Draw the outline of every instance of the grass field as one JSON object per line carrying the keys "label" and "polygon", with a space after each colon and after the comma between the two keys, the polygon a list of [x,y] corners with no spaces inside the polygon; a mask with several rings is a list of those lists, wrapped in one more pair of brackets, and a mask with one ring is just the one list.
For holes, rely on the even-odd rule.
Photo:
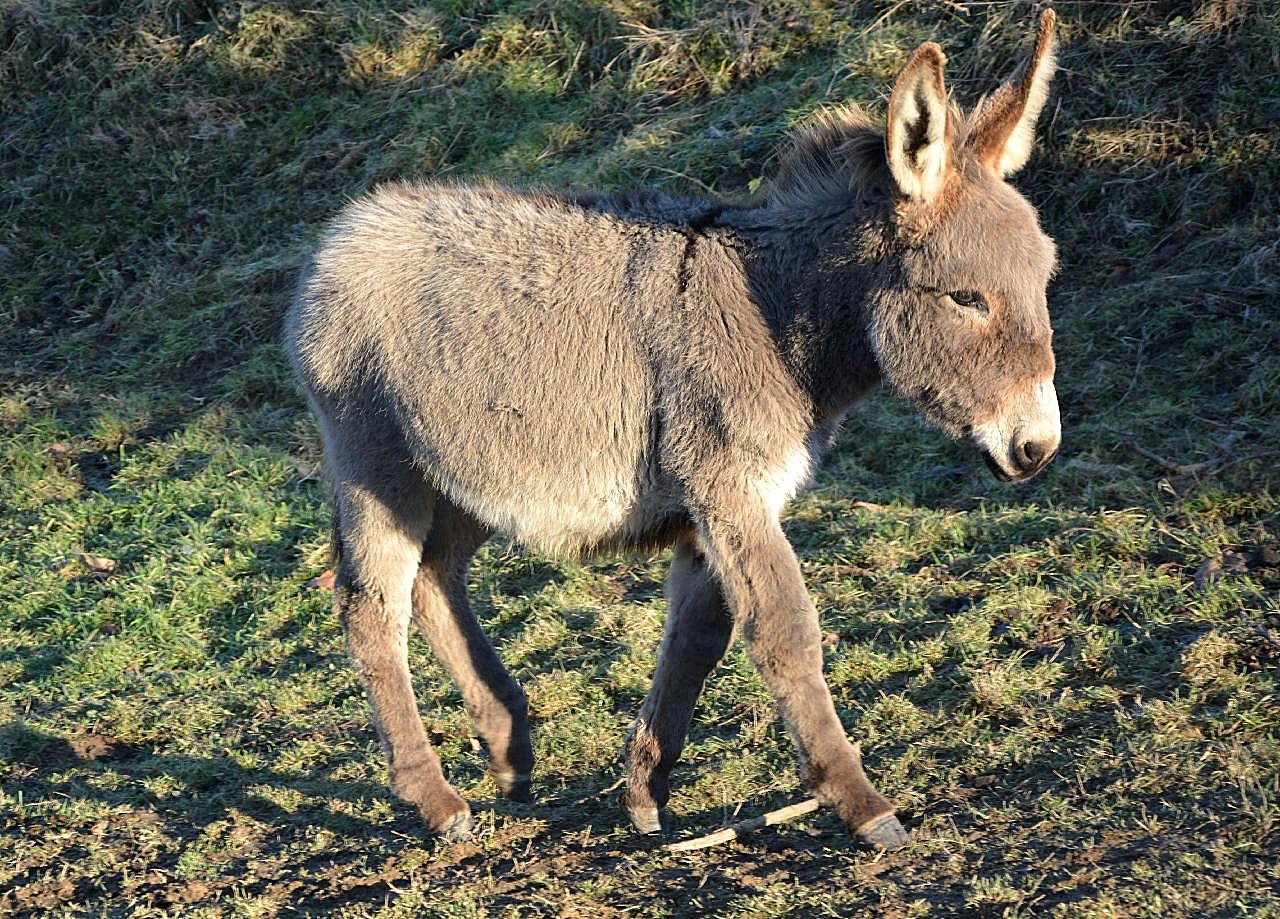
{"label": "grass field", "polygon": [[[879,110],[894,74],[920,40],[943,42],[955,95],[968,105],[1015,66],[1034,16],[1029,3],[809,0],[307,0],[0,0],[0,850],[0,915],[469,916],[743,915],[1280,916],[1280,11],[1269,1],[1060,3],[1062,62],[1031,165],[1016,179],[1060,244],[1063,266],[1051,289],[1065,448],[1053,470],[1026,488],[998,487],[971,453],[927,428],[889,392],[855,410],[816,488],[794,502],[787,521],[827,632],[827,673],[848,731],[863,742],[869,771],[915,833],[912,846],[887,856],[858,849],[827,812],[694,855],[671,854],[629,832],[613,791],[622,739],[646,688],[661,627],[664,559],[608,558],[585,564],[532,556],[502,541],[484,548],[472,580],[477,609],[531,700],[539,768],[534,805],[497,800],[456,694],[422,642],[411,648],[425,719],[450,776],[478,812],[475,841],[438,845],[386,789],[386,770],[326,592],[305,586],[327,567],[327,513],[315,435],[276,340],[295,270],[327,219],[348,197],[393,176],[482,175],[523,183],[744,194],[766,175],[788,128],[822,104],[854,98]],[[694,835],[802,798],[791,746],[745,653],[736,646],[707,687],[671,802],[676,835]]]}

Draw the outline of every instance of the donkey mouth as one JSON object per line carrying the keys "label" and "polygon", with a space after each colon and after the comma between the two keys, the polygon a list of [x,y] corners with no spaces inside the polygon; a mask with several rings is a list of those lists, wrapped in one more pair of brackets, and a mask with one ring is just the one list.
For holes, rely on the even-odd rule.
{"label": "donkey mouth", "polygon": [[1014,476],[1004,470],[994,458],[990,451],[984,450],[982,456],[984,461],[994,477],[999,481],[1003,483],[1009,482],[1014,480]]}
{"label": "donkey mouth", "polygon": [[1035,477],[1047,467],[1056,458],[1058,451],[1055,449],[1033,468],[1020,473],[1011,473],[1002,467],[995,459],[991,452],[986,450],[981,451],[984,461],[994,477],[1001,483],[1015,482],[1023,482]]}

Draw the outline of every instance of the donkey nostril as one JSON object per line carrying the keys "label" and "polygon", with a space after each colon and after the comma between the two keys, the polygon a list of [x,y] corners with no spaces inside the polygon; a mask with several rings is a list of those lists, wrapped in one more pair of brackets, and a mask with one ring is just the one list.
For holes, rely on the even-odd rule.
{"label": "donkey nostril", "polygon": [[1031,470],[1037,468],[1044,460],[1047,452],[1045,446],[1039,442],[1029,440],[1021,443],[1016,452],[1016,458],[1020,467],[1024,470]]}

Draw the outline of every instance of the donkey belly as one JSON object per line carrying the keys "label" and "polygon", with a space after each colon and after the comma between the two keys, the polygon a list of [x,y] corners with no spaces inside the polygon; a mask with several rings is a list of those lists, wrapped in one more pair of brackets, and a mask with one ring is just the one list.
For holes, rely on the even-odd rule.
{"label": "donkey belly", "polygon": [[633,334],[618,315],[583,309],[581,304],[525,302],[519,310],[505,298],[459,309],[456,303],[436,304],[409,333],[408,347],[384,361],[390,372],[387,388],[398,396],[401,429],[417,463],[449,498],[494,528],[540,550],[560,554],[575,554],[635,538],[667,513],[667,487],[651,470],[655,467],[651,378]]}
{"label": "donkey belly", "polygon": [[548,394],[531,387],[517,391],[494,382],[489,388],[479,388],[462,396],[455,391],[405,407],[401,424],[416,462],[443,493],[489,526],[543,552],[572,555],[637,539],[667,516],[665,490],[645,471],[652,458],[646,455],[643,417],[637,417],[628,400],[564,399],[564,393]]}

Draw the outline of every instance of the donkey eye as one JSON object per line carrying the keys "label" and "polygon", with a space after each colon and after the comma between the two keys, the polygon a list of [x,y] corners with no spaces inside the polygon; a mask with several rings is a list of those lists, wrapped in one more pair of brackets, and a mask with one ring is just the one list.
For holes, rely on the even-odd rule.
{"label": "donkey eye", "polygon": [[974,291],[957,291],[949,294],[950,298],[959,306],[970,309],[973,309],[985,314],[989,312],[989,308],[986,300],[981,293]]}

